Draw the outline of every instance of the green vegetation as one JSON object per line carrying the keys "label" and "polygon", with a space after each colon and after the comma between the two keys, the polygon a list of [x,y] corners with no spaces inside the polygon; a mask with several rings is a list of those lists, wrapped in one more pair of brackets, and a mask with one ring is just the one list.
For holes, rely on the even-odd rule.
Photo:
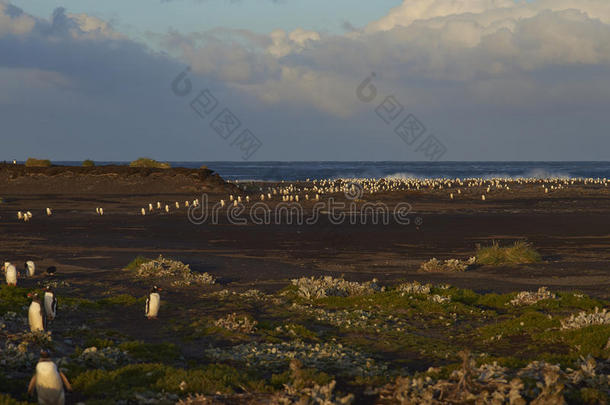
{"label": "green vegetation", "polygon": [[132,271],[136,270],[143,264],[152,260],[140,255],[133,259],[124,269]]}
{"label": "green vegetation", "polygon": [[76,377],[73,382],[73,388],[86,396],[111,401],[133,397],[135,394],[145,391],[169,392],[178,394],[199,393],[211,394],[220,393],[231,393],[248,389],[259,391],[264,391],[268,389],[264,381],[253,375],[229,366],[220,364],[211,364],[201,368],[186,369],[176,368],[157,363],[147,363],[145,364],[131,364],[115,370],[89,370]]}
{"label": "green vegetation", "polygon": [[29,303],[30,299],[26,296],[31,290],[23,288],[10,286],[4,284],[0,286],[0,315],[10,311],[16,312],[16,310]]}
{"label": "green vegetation", "polygon": [[515,264],[532,263],[540,262],[542,259],[540,254],[533,248],[532,244],[522,241],[516,241],[511,246],[501,247],[496,241],[490,246],[485,247],[477,246],[476,257],[477,264],[490,265]]}
{"label": "green vegetation", "polygon": [[176,346],[176,345],[168,343],[151,344],[140,341],[128,341],[120,344],[118,347],[129,354],[129,355],[138,360],[150,362],[167,362],[171,363],[176,361],[180,356],[180,352]]}
{"label": "green vegetation", "polygon": [[50,167],[51,165],[51,161],[47,159],[28,158],[25,164],[26,167]]}
{"label": "green vegetation", "polygon": [[95,166],[95,162],[93,160],[87,159],[83,161],[82,166],[85,167],[93,167]]}
{"label": "green vegetation", "polygon": [[6,394],[0,393],[0,405],[26,405],[30,403],[26,402],[18,401]]}
{"label": "green vegetation", "polygon": [[130,167],[153,168],[169,169],[171,166],[169,163],[165,162],[159,162],[155,160],[148,158],[140,158],[130,163]]}
{"label": "green vegetation", "polygon": [[[597,362],[598,375],[610,365],[610,324],[591,325],[575,329],[562,329],[562,320],[581,311],[592,312],[595,307],[608,308],[610,302],[576,293],[556,292],[542,300],[516,304],[514,299],[525,292],[485,294],[446,285],[425,285],[406,281],[397,286],[359,295],[331,295],[314,299],[301,297],[293,285],[272,295],[258,291],[201,290],[190,300],[171,300],[171,314],[163,306],[160,320],[148,322],[141,318],[144,297],[115,293],[104,298],[87,299],[77,293],[69,297],[60,297],[60,321],[78,319],[70,328],[56,329],[48,338],[23,331],[22,320],[29,302],[28,289],[0,286],[0,322],[8,325],[0,330],[0,336],[36,356],[40,348],[52,344],[55,359],[64,358],[62,366],[77,392],[78,399],[90,404],[114,403],[120,399],[135,402],[155,401],[173,403],[191,394],[220,395],[229,402],[241,395],[255,395],[264,402],[272,395],[308,395],[315,389],[337,383],[339,395],[353,393],[361,403],[375,402],[378,397],[363,394],[368,388],[389,389],[398,377],[451,380],[452,373],[467,369],[477,379],[478,367],[506,367],[506,377],[509,382],[525,367],[540,360],[561,366],[561,375],[582,369],[583,361]],[[9,365],[0,370],[0,391],[8,393],[1,401],[26,400],[24,371],[31,370],[35,362],[10,363],[20,355],[13,351],[0,358]],[[580,385],[564,384],[563,396],[569,404],[586,403],[597,404],[607,400],[607,387],[588,376]],[[529,401],[537,397],[541,378],[528,376],[521,379],[524,387],[519,393]],[[242,315],[256,323],[256,327],[245,330],[239,328]],[[123,314],[138,325],[115,322]],[[139,256],[127,267],[134,268],[146,260]],[[472,352],[471,363],[465,364],[464,349]],[[229,314],[240,314],[231,324]],[[180,312],[193,315],[176,316]]]}

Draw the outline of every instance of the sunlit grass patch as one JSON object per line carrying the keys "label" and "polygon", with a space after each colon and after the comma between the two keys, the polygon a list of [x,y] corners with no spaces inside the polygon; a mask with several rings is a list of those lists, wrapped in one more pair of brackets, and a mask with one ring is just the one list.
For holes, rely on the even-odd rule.
{"label": "sunlit grass patch", "polygon": [[27,167],[50,167],[51,165],[51,161],[47,159],[28,158],[24,165]]}
{"label": "sunlit grass patch", "polygon": [[542,259],[541,255],[534,249],[531,243],[521,241],[517,241],[509,246],[501,247],[495,240],[492,245],[487,247],[477,246],[476,255],[476,260],[477,264],[490,265],[513,264],[532,263],[540,262]]}
{"label": "sunlit grass patch", "polygon": [[76,309],[76,308],[94,310],[101,310],[118,306],[127,307],[137,305],[144,305],[146,297],[135,297],[128,294],[119,294],[117,295],[111,296],[97,300],[74,297],[60,297],[61,303],[69,308]]}
{"label": "sunlit grass patch", "polygon": [[166,162],[159,162],[153,159],[147,158],[140,158],[136,160],[135,160],[130,163],[130,167],[156,168],[167,169],[171,168],[170,164]]}

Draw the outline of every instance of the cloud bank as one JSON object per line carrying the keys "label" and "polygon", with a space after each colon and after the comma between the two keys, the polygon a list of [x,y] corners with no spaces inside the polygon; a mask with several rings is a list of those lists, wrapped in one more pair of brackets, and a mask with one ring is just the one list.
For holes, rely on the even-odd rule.
{"label": "cloud bank", "polygon": [[[170,32],[153,34],[161,55],[113,30],[111,24],[86,14],[71,14],[60,8],[48,19],[38,19],[9,4],[0,3],[0,83],[5,92],[0,101],[14,110],[24,110],[41,101],[56,98],[57,117],[77,111],[84,116],[77,128],[83,129],[88,118],[102,121],[95,111],[119,118],[112,130],[123,131],[139,128],[156,142],[164,143],[157,121],[163,112],[167,124],[160,127],[184,134],[196,127],[162,89],[185,64],[202,86],[212,88],[255,125],[268,146],[261,158],[272,160],[299,159],[332,159],[334,149],[337,159],[415,159],[415,155],[404,147],[390,129],[375,121],[374,105],[363,104],[355,95],[356,87],[373,71],[380,96],[392,95],[443,138],[454,159],[608,159],[610,142],[604,132],[608,125],[607,111],[610,104],[610,3],[606,0],[539,0],[518,3],[511,0],[407,0],[380,19],[339,36],[297,28],[289,32],[271,27],[267,35],[244,30],[217,28],[195,33]],[[303,133],[314,143],[326,142],[329,146],[324,154],[316,146],[303,145]],[[78,143],[65,124],[49,123],[69,134],[60,136]],[[142,143],[142,136],[134,133],[125,148]],[[155,117],[144,120],[150,106],[156,104]],[[185,141],[199,143],[194,135],[184,135]],[[27,84],[23,89],[11,84],[16,80]],[[230,151],[225,152],[220,159],[231,159]],[[288,140],[302,146],[295,151]],[[19,129],[19,122],[11,121],[13,129]],[[208,142],[222,149],[222,143]],[[115,150],[113,156],[124,156]]]}

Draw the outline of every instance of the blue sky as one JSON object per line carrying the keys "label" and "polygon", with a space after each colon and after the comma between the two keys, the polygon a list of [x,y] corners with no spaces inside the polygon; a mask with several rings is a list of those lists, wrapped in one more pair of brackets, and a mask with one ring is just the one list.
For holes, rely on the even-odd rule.
{"label": "blue sky", "polygon": [[[248,157],[252,160],[424,160],[432,139],[446,150],[442,160],[610,160],[610,42],[610,2],[606,0],[536,0],[524,3],[511,0],[387,0],[371,1],[225,0],[119,1],[63,0],[0,0],[0,160],[25,159],[32,156],[63,160],[131,160],[144,155],[163,160],[241,160],[247,141],[259,140],[262,146]],[[172,93],[172,82],[188,65],[191,90],[184,95]],[[192,107],[204,89],[214,102],[207,115],[199,115]],[[238,124],[228,133],[219,132],[217,124],[228,117]],[[176,82],[185,86],[184,77]]]}
{"label": "blue sky", "polygon": [[260,33],[266,33],[277,28],[291,31],[299,27],[310,30],[338,33],[344,31],[343,24],[348,22],[355,26],[365,26],[369,21],[383,17],[391,8],[400,4],[401,0],[381,0],[354,2],[354,0],[237,0],[173,0],[169,1],[153,0],[66,0],[59,3],[47,0],[16,0],[14,4],[41,18],[48,18],[55,8],[61,6],[73,13],[86,13],[112,22],[119,31],[145,39],[145,32],[164,32],[173,29],[183,32],[195,32],[217,27],[225,27],[237,29],[247,29]]}

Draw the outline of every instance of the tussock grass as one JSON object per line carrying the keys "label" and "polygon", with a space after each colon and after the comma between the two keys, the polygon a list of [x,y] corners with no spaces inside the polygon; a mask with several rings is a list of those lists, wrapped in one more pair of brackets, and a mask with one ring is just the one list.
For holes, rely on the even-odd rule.
{"label": "tussock grass", "polygon": [[130,270],[131,271],[136,270],[143,264],[151,260],[145,257],[140,255],[133,259],[125,268],[126,270]]}
{"label": "tussock grass", "polygon": [[47,159],[28,158],[25,164],[26,167],[50,167],[51,165],[51,161]]}
{"label": "tussock grass", "polygon": [[477,246],[476,255],[476,262],[480,264],[492,265],[511,264],[533,263],[540,262],[542,259],[541,255],[534,249],[531,243],[521,241],[517,241],[509,246],[501,247],[495,240],[491,246],[483,247],[479,245]]}
{"label": "tussock grass", "polygon": [[85,167],[93,167],[95,166],[95,162],[93,160],[87,159],[83,161],[82,166]]}
{"label": "tussock grass", "polygon": [[166,162],[159,162],[153,159],[147,158],[140,158],[136,160],[135,160],[130,163],[130,167],[134,167],[155,168],[167,169],[172,168],[170,164]]}

